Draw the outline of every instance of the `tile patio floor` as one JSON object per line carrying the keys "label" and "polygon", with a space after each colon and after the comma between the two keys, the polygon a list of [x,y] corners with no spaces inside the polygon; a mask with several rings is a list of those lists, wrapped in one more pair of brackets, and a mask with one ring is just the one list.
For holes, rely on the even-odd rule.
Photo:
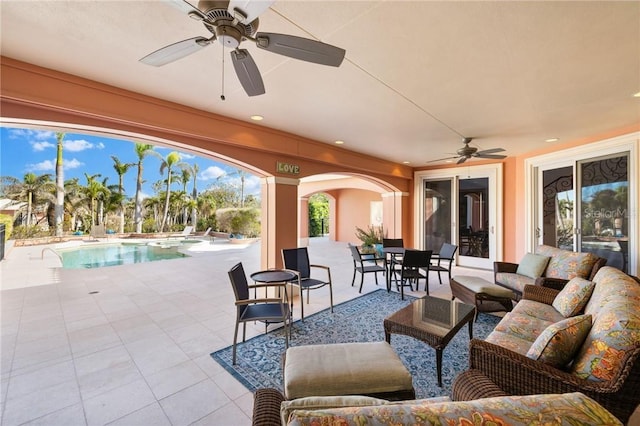
{"label": "tile patio floor", "polygon": [[[242,260],[247,275],[259,269],[260,245],[218,247],[226,242],[215,241],[211,247],[208,242],[193,248],[192,257],[180,259],[104,268],[76,270],[61,269],[55,255],[39,246],[12,248],[0,264],[1,338],[1,425],[250,425],[253,395],[213,360],[208,354],[232,344],[235,316],[234,297],[226,271]],[[334,284],[334,304],[357,297],[357,286],[351,287],[353,264],[345,243],[335,243],[319,237],[310,241],[309,252],[312,263],[330,265]],[[312,292],[310,305],[305,306],[306,315],[328,307],[328,290],[324,288]],[[431,273],[432,295],[450,296],[448,284],[439,286],[436,274]],[[373,276],[365,276],[364,293],[376,289]],[[265,332],[259,324],[247,329],[248,337]],[[299,302],[296,298],[294,317],[299,318]],[[489,278],[491,271],[474,271]]]}

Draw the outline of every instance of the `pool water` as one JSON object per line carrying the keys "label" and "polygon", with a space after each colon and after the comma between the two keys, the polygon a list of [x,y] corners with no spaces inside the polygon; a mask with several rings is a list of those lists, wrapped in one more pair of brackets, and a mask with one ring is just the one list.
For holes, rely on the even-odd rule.
{"label": "pool water", "polygon": [[63,269],[72,269],[95,268],[147,262],[170,259],[183,258],[188,256],[178,251],[176,246],[164,247],[145,245],[132,245],[108,244],[110,245],[84,246],[72,249],[58,251],[62,258]]}

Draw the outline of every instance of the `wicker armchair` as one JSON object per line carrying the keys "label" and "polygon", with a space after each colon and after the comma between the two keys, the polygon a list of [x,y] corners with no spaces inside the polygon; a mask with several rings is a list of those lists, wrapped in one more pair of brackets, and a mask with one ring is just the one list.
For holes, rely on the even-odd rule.
{"label": "wicker armchair", "polygon": [[[516,395],[581,392],[597,401],[623,422],[626,423],[640,402],[640,348],[628,353],[625,359],[621,360],[623,367],[612,380],[603,382],[581,379],[575,375],[527,357],[489,342],[473,339],[470,344],[470,368],[481,372],[507,394]],[[526,286],[523,298],[551,304],[558,291],[553,289],[535,286]]]}
{"label": "wicker armchair", "polygon": [[[517,274],[519,264],[508,262],[502,262],[498,261],[493,264],[494,274],[494,282],[513,291],[516,296],[514,300],[520,300],[525,282],[520,282],[523,276]],[[605,266],[607,259],[601,258],[588,253],[580,253],[570,252],[553,247],[547,246],[539,246],[535,252],[541,251],[543,255],[547,255],[551,256],[572,253],[575,255],[581,255],[592,256],[593,262],[590,266],[589,272],[583,270],[583,274],[577,274],[573,271],[574,275],[582,277],[591,281],[601,267]],[[561,290],[569,280],[564,278],[548,277],[548,268],[540,277],[533,279],[529,278],[525,278],[529,284],[533,284]],[[506,275],[512,275],[512,278],[505,282]],[[512,279],[516,280],[513,282],[508,282]],[[515,277],[520,277],[520,279],[515,279]],[[558,261],[563,264],[562,260]]]}

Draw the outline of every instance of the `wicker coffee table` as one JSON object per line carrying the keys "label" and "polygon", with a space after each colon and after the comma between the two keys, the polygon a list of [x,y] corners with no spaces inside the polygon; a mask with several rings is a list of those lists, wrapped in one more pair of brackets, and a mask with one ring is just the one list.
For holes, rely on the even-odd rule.
{"label": "wicker coffee table", "polygon": [[468,323],[470,339],[473,337],[473,321],[475,313],[475,306],[428,296],[426,296],[413,302],[407,306],[391,315],[384,320],[385,340],[390,343],[391,334],[403,334],[425,342],[436,350],[436,362],[438,385],[442,387],[442,355],[444,349],[450,341],[463,326]]}

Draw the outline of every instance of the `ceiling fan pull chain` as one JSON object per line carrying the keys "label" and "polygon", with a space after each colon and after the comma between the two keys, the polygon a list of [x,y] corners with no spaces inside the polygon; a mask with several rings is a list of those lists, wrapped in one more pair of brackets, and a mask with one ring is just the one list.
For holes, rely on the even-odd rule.
{"label": "ceiling fan pull chain", "polygon": [[220,97],[222,101],[225,101],[224,88],[224,80],[225,60],[225,47],[223,46],[221,50],[222,50],[222,85],[221,83],[222,88],[221,91],[222,93]]}

